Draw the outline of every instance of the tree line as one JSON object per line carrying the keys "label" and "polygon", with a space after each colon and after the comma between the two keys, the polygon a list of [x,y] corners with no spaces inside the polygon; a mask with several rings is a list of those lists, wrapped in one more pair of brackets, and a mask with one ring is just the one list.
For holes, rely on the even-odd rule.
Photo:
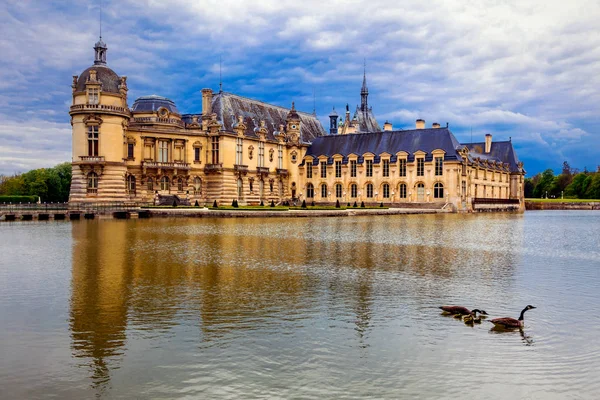
{"label": "tree line", "polygon": [[27,172],[10,176],[4,175],[0,175],[0,202],[2,202],[2,196],[39,196],[42,202],[67,202],[69,198],[70,185],[71,181],[71,163],[66,162],[51,168],[43,168],[31,170]]}
{"label": "tree line", "polygon": [[548,169],[530,178],[525,178],[525,198],[557,198],[594,199],[600,199],[600,167],[599,165],[596,172],[591,172],[586,169],[582,172],[577,169],[573,168],[565,161],[563,165],[561,174],[555,175],[552,169]]}

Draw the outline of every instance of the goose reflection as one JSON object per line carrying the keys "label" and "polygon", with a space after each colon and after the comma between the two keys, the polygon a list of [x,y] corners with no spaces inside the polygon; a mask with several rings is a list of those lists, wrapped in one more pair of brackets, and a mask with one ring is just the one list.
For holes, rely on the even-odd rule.
{"label": "goose reflection", "polygon": [[534,341],[531,335],[526,334],[524,330],[525,329],[512,330],[508,330],[501,328],[496,327],[492,327],[489,331],[491,334],[508,335],[515,335],[516,337],[517,331],[521,337],[521,341],[527,346],[532,346],[534,345]]}

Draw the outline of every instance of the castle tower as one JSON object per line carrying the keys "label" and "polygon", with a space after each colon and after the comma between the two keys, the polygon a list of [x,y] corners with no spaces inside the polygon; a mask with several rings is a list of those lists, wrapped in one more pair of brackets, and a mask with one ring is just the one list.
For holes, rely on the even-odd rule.
{"label": "castle tower", "polygon": [[338,120],[338,115],[336,111],[334,106],[333,109],[329,116],[330,122],[330,134],[337,134],[338,132],[338,124],[337,126]]}
{"label": "castle tower", "polygon": [[127,85],[125,76],[120,77],[106,65],[107,45],[100,38],[94,47],[95,55],[94,64],[85,70],[78,76],[73,76],[72,91],[73,98],[70,110],[72,129],[72,181],[69,201],[75,203],[84,202],[126,201],[125,178],[126,174],[124,137],[130,117],[130,112],[127,105]]}
{"label": "castle tower", "polygon": [[288,143],[295,145],[299,144],[301,137],[300,139],[301,122],[300,117],[295,108],[294,102],[292,102],[292,107],[289,112],[286,119],[286,134]]}

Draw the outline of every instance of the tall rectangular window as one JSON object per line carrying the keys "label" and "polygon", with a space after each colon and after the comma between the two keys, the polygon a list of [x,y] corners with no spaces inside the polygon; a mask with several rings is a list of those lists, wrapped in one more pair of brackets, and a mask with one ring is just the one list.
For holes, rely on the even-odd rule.
{"label": "tall rectangular window", "polygon": [[357,175],[357,161],[355,160],[351,160],[350,163],[351,177],[356,177]]}
{"label": "tall rectangular window", "polygon": [[260,143],[259,141],[258,152],[258,167],[264,167],[264,156],[265,146],[264,148],[265,143],[261,141]]}
{"label": "tall rectangular window", "polygon": [[312,178],[313,172],[313,166],[312,161],[308,161],[306,164],[306,168],[307,178]]}
{"label": "tall rectangular window", "polygon": [[159,141],[159,157],[158,162],[169,162],[168,151],[168,147],[169,143],[166,141]]}
{"label": "tall rectangular window", "polygon": [[373,160],[366,160],[366,176],[368,177],[372,177],[373,175]]}
{"label": "tall rectangular window", "polygon": [[235,163],[238,165],[242,165],[243,163],[243,138],[238,137],[237,139],[236,137],[236,159]]}
{"label": "tall rectangular window", "polygon": [[327,176],[326,167],[327,163],[325,162],[321,162],[320,165],[321,174],[321,178],[326,178]]}
{"label": "tall rectangular window", "polygon": [[415,161],[417,161],[417,176],[424,176],[424,158],[419,158]]}
{"label": "tall rectangular window", "polygon": [[407,160],[405,159],[401,159],[399,162],[399,176],[402,177],[406,177],[406,170]]}
{"label": "tall rectangular window", "polygon": [[342,174],[342,162],[340,161],[335,161],[335,177],[337,178],[341,178]]}
{"label": "tall rectangular window", "polygon": [[194,150],[194,161],[196,162],[200,162],[200,158],[201,150],[199,147],[195,147]]}
{"label": "tall rectangular window", "polygon": [[387,160],[383,160],[383,177],[389,177],[389,165],[390,161],[386,159]]}
{"label": "tall rectangular window", "polygon": [[436,157],[435,160],[435,175],[438,176],[444,175],[443,174],[443,157]]}
{"label": "tall rectangular window", "polygon": [[127,158],[131,160],[134,159],[134,144],[132,143],[128,143],[127,146]]}
{"label": "tall rectangular window", "polygon": [[88,129],[88,156],[98,156],[98,140],[99,126],[97,125],[91,125],[93,126],[88,126],[87,131]]}
{"label": "tall rectangular window", "polygon": [[88,91],[88,104],[95,105],[99,104],[99,89],[97,88],[89,88]]}
{"label": "tall rectangular window", "polygon": [[278,167],[279,169],[283,169],[283,145],[279,144],[278,145]]}
{"label": "tall rectangular window", "polygon": [[218,164],[219,162],[219,137],[217,136],[213,136],[211,140],[212,154],[212,164]]}

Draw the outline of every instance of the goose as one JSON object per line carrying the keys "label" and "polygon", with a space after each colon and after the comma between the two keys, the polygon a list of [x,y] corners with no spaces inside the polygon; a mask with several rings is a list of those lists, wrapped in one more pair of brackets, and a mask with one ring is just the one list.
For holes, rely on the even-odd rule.
{"label": "goose", "polygon": [[498,318],[489,321],[494,324],[496,328],[513,329],[519,328],[519,329],[523,328],[524,324],[524,313],[531,309],[537,308],[531,305],[527,305],[521,312],[518,320],[510,317]]}
{"label": "goose", "polygon": [[[460,318],[465,315],[469,315],[473,312],[472,311],[462,306],[453,306],[446,305],[438,307],[446,314],[451,314],[455,316],[456,318]],[[487,315],[489,314],[483,310],[477,310],[480,314]]]}

